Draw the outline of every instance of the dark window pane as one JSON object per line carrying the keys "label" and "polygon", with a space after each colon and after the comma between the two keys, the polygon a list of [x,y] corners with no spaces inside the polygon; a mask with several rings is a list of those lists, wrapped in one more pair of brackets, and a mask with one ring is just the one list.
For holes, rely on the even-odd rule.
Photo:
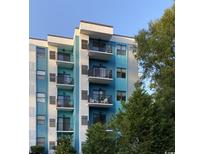
{"label": "dark window pane", "polygon": [[45,137],[37,137],[37,145],[40,146],[44,146],[45,144]]}
{"label": "dark window pane", "polygon": [[55,51],[50,51],[50,59],[55,59]]}
{"label": "dark window pane", "polygon": [[56,74],[54,73],[50,73],[50,82],[56,82]]}
{"label": "dark window pane", "polygon": [[126,101],[126,92],[124,91],[117,91],[117,101]]}
{"label": "dark window pane", "polygon": [[37,124],[41,125],[45,124],[45,116],[43,115],[38,115],[37,118]]}
{"label": "dark window pane", "polygon": [[50,127],[55,127],[55,119],[50,119]]}
{"label": "dark window pane", "polygon": [[87,121],[88,117],[86,116],[82,116],[81,119],[81,124],[84,125],[88,125],[88,119]]}
{"label": "dark window pane", "polygon": [[99,122],[103,124],[107,123],[106,122],[106,115],[100,112],[101,113],[94,113],[93,116],[93,123],[95,123]]}
{"label": "dark window pane", "polygon": [[36,100],[38,103],[45,103],[46,99],[45,97],[45,93],[37,92],[36,97],[37,97]]}
{"label": "dark window pane", "polygon": [[88,75],[88,66],[86,65],[82,65],[82,74],[87,75]]}
{"label": "dark window pane", "polygon": [[50,104],[55,104],[56,100],[56,97],[54,96],[50,96]]}
{"label": "dark window pane", "polygon": [[54,150],[55,146],[55,141],[50,141],[49,144],[49,148],[50,150]]}
{"label": "dark window pane", "polygon": [[42,70],[37,70],[37,74],[36,72],[37,76],[37,79],[40,80],[44,80],[45,78],[45,76],[46,72]]}
{"label": "dark window pane", "polygon": [[82,90],[81,93],[82,97],[81,95],[82,99],[83,100],[87,100],[88,98],[87,90]]}
{"label": "dark window pane", "polygon": [[41,58],[45,58],[45,48],[37,47],[36,51],[37,49],[37,57]]}
{"label": "dark window pane", "polygon": [[126,78],[126,69],[124,68],[117,68],[117,78]]}
{"label": "dark window pane", "polygon": [[86,40],[82,40],[82,49],[88,49],[88,41]]}

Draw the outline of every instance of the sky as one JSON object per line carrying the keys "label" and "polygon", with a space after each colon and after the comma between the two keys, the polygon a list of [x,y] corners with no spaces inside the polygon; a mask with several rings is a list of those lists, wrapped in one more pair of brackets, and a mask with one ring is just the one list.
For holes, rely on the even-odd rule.
{"label": "sky", "polygon": [[152,20],[152,21],[161,17],[165,9],[171,7],[174,2],[173,0],[30,0],[29,5],[29,37],[32,37],[45,39],[47,38],[47,34],[60,35],[60,36],[73,37],[74,32],[74,28],[79,26],[80,20],[85,20],[105,24],[112,25],[114,28],[114,33],[117,34],[129,36],[133,36],[137,34],[139,30],[143,29],[148,27],[148,23]]}

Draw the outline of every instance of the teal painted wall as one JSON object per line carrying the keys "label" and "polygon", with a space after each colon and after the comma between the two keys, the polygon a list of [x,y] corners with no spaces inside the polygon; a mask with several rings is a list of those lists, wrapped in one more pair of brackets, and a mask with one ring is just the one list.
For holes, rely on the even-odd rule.
{"label": "teal painted wall", "polygon": [[46,72],[45,78],[44,80],[40,80],[36,78],[36,92],[41,92],[45,93],[45,103],[42,103],[36,102],[37,107],[36,114],[37,115],[45,115],[45,124],[41,125],[40,125],[36,123],[36,130],[37,130],[36,134],[36,138],[39,137],[45,137],[45,153],[47,153],[48,149],[48,74],[48,49],[44,47],[38,47],[37,45],[36,49],[36,53],[39,48],[44,48],[45,53],[45,57],[40,57],[36,55],[36,69],[38,70],[42,70]]}

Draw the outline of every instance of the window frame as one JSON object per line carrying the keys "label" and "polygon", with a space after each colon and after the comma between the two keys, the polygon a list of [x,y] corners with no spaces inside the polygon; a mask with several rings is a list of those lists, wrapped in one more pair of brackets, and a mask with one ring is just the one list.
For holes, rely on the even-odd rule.
{"label": "window frame", "polygon": [[[36,120],[37,120],[37,125],[45,125],[46,122],[46,118],[45,115],[37,115]],[[40,116],[42,119],[39,119]],[[42,117],[44,117],[42,118]],[[43,119],[44,118],[44,119]]]}
{"label": "window frame", "polygon": [[54,60],[56,59],[56,52],[54,51],[49,51],[49,59]]}
{"label": "window frame", "polygon": [[[36,102],[39,103],[45,103],[46,101],[46,93],[44,92],[37,92],[36,95]],[[41,94],[41,95],[45,95],[43,96],[37,96]],[[39,99],[44,99],[44,101],[43,101]],[[40,100],[40,101],[39,102],[39,100]]]}
{"label": "window frame", "polygon": [[81,42],[81,48],[84,49],[88,49],[88,40],[86,40],[82,39]]}
{"label": "window frame", "polygon": [[46,71],[44,70],[36,70],[36,78],[39,80],[45,80],[46,75]]}
{"label": "window frame", "polygon": [[[36,54],[38,58],[45,58],[46,56],[46,48],[42,47],[37,47],[36,50]],[[43,50],[44,50],[44,51],[43,52]]]}
{"label": "window frame", "polygon": [[121,44],[117,44],[117,48],[116,46],[117,50],[117,55],[124,56],[126,56],[127,52],[126,53],[127,49],[126,51],[126,45]]}
{"label": "window frame", "polygon": [[49,76],[49,81],[52,82],[56,82],[56,74],[54,73],[50,73]]}
{"label": "window frame", "polygon": [[[49,103],[53,105],[57,104],[56,103],[56,96],[49,96]],[[52,100],[52,101],[51,102],[51,100]],[[54,101],[53,102],[53,100],[54,100]]]}
{"label": "window frame", "polygon": [[[116,98],[118,102],[119,101],[126,101],[126,91],[117,90],[117,92],[116,97],[118,98]],[[119,94],[121,95],[118,95]]]}
{"label": "window frame", "polygon": [[[116,73],[117,78],[121,78],[126,79],[127,71],[126,73],[126,68],[124,68],[118,67],[116,71],[117,75]],[[123,73],[123,71],[124,71],[124,72]]]}
{"label": "window frame", "polygon": [[[43,146],[45,146],[45,137],[37,137],[36,140],[36,145]],[[40,139],[43,139],[43,142],[39,142]],[[41,143],[43,144],[38,144]]]}
{"label": "window frame", "polygon": [[56,127],[56,119],[52,118],[50,118],[49,121],[49,127]]}

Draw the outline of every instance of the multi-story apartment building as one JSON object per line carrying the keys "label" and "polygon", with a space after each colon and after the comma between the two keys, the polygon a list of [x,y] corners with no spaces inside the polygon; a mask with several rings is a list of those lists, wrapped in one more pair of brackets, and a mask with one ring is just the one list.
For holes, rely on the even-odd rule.
{"label": "multi-story apartment building", "polygon": [[48,35],[46,40],[34,38],[30,38],[29,42],[30,46],[29,52],[30,66],[30,92],[29,108],[30,118],[30,141],[29,146],[36,145],[41,145],[45,147],[47,153],[57,144],[57,140],[63,135],[67,134],[72,136],[74,146],[78,153],[82,153],[82,145],[86,138],[86,130],[93,124],[97,122],[105,123],[109,121],[113,114],[115,114],[121,106],[121,100],[126,101],[132,93],[134,89],[134,83],[138,80],[137,63],[133,51],[135,47],[135,43],[134,38],[115,34],[114,35],[112,26],[84,21],[80,21],[80,28],[75,28],[74,37],[72,38],[52,35]]}

